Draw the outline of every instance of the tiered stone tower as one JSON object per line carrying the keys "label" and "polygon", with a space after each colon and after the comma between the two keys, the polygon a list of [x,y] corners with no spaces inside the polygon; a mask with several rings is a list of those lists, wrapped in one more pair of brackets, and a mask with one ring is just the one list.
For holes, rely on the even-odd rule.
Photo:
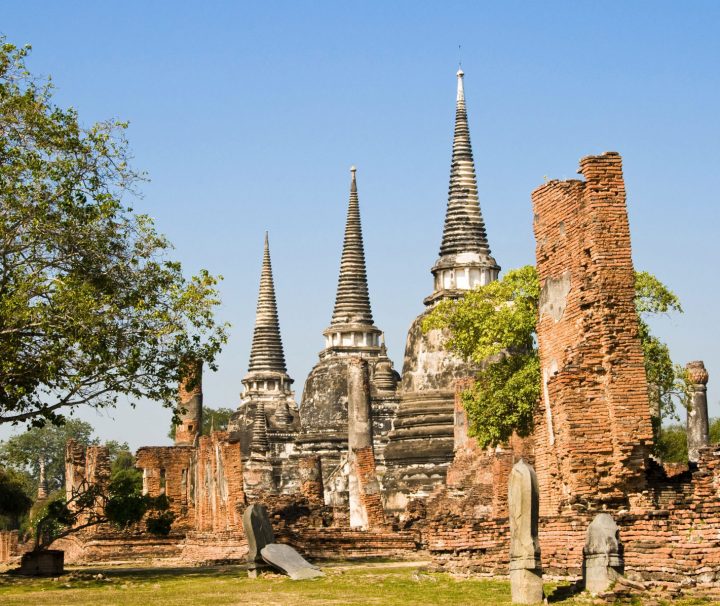
{"label": "tiered stone tower", "polygon": [[350,195],[336,299],[330,326],[324,332],[326,349],[321,355],[332,355],[332,353],[354,353],[356,348],[363,348],[369,353],[379,347],[381,331],[374,326],[368,289],[356,177],[356,168],[352,166]]}
{"label": "tiered stone tower", "polygon": [[373,424],[375,430],[376,454],[381,460],[386,437],[396,405],[395,389],[398,378],[386,353],[381,331],[374,325],[368,290],[355,167],[351,171],[351,186],[336,299],[330,326],[324,331],[325,347],[319,354],[319,361],[311,371],[305,384],[301,407],[302,430],[297,445],[306,454],[321,455],[327,500],[332,502],[336,498],[344,500],[347,487],[343,485],[343,475],[340,471],[348,446],[348,360],[359,357],[367,360],[372,390]]}
{"label": "tiered stone tower", "polygon": [[435,304],[442,299],[460,297],[467,291],[496,280],[500,269],[491,254],[480,206],[468,124],[463,82],[464,72],[457,71],[457,100],[448,203],[439,257],[431,271],[434,278],[433,292],[424,301],[428,309],[413,321],[408,333],[403,367],[400,406],[385,454],[387,473],[385,480],[386,506],[389,510],[402,510],[410,497],[426,497],[433,487],[444,480],[447,468],[453,457],[454,396],[455,380],[474,376],[475,368],[443,349],[443,333],[437,329],[423,334],[422,322]]}
{"label": "tiered stone tower", "polygon": [[[231,420],[229,428],[232,438],[240,440],[243,456],[249,456],[252,447],[256,456],[262,454],[257,449],[265,449],[269,459],[275,460],[275,467],[292,453],[294,439],[299,427],[299,416],[292,389],[293,380],[287,372],[279,324],[268,237],[266,232],[254,331],[248,372],[242,381],[244,387],[239,408]],[[258,414],[265,417],[264,429],[255,427]],[[261,434],[266,437],[260,440],[253,439],[254,433],[256,438]]]}
{"label": "tiered stone tower", "polygon": [[478,191],[465,102],[463,81],[464,72],[460,69],[457,73],[457,96],[455,126],[447,209],[439,257],[431,271],[434,277],[434,292],[423,301],[428,306],[443,298],[458,298],[467,291],[486,284],[497,279],[500,268],[491,254],[478,197]]}

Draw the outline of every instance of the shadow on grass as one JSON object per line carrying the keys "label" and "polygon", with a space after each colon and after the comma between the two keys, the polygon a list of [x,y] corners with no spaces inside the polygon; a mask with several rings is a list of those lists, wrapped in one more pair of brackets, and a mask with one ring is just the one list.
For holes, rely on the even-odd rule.
{"label": "shadow on grass", "polygon": [[583,592],[582,581],[577,581],[570,584],[562,584],[554,587],[547,597],[548,603],[560,603],[570,599]]}

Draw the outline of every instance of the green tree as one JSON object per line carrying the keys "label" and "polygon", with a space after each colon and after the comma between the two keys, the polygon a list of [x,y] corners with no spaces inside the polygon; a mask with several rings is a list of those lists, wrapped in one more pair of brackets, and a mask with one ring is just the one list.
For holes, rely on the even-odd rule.
{"label": "green tree", "polygon": [[65,452],[67,440],[72,439],[83,445],[89,445],[97,442],[93,437],[93,427],[88,423],[78,419],[69,419],[65,424],[58,426],[49,425],[41,428],[36,427],[11,437],[0,443],[0,461],[6,466],[26,475],[29,479],[29,492],[32,496],[37,495],[40,461],[44,459],[46,478],[50,492],[63,488],[65,484]]}
{"label": "green tree", "polygon": [[[202,426],[201,435],[209,435],[213,429],[216,431],[226,431],[230,418],[234,412],[232,409],[222,407],[215,409],[207,407],[203,407]],[[174,419],[171,423],[168,437],[174,441],[177,425]]]}
{"label": "green tree", "polygon": [[83,404],[98,408],[112,406],[122,397],[133,403],[147,398],[174,409],[181,359],[201,359],[214,369],[214,360],[226,338],[226,326],[217,324],[212,313],[218,302],[215,278],[204,270],[190,279],[184,278],[180,264],[170,259],[171,244],[154,228],[151,218],[134,213],[125,201],[144,177],[131,168],[124,122],[106,121],[83,128],[75,110],[60,108],[52,102],[52,84],[34,77],[24,65],[30,47],[18,48],[0,37],[0,423],[63,423],[63,414]]}
{"label": "green tree", "polygon": [[656,452],[663,462],[688,463],[687,435],[686,428],[676,422],[662,427],[656,442]]}
{"label": "green tree", "polygon": [[[662,424],[664,420],[679,420],[676,408],[677,402],[686,403],[689,397],[686,370],[680,365],[673,363],[668,346],[651,332],[647,319],[649,315],[668,314],[672,312],[683,313],[679,298],[654,276],[646,272],[636,272],[635,279],[636,296],[635,301],[639,319],[639,331],[643,349],[645,366],[649,389],[649,394],[652,407],[652,417],[657,453],[663,457],[663,444],[670,444],[660,439],[663,431]],[[687,445],[684,452],[687,454]]]}
{"label": "green tree", "polygon": [[115,441],[109,441],[104,444],[109,450],[111,469],[111,481],[120,481],[124,479],[131,482],[137,491],[142,490],[142,471],[135,467],[135,457],[129,448],[127,443],[122,443]]}
{"label": "green tree", "polygon": [[720,444],[720,417],[717,418],[713,418],[710,420],[709,435],[709,440],[711,444]]}
{"label": "green tree", "polygon": [[145,519],[146,528],[151,534],[168,535],[175,517],[170,509],[168,498],[164,495],[153,497],[143,495],[141,489],[131,478],[120,476],[112,479],[107,487],[96,484],[83,483],[67,498],[60,496],[50,500],[43,506],[31,522],[35,539],[34,550],[45,550],[56,540],[87,528],[101,524],[110,524],[119,529],[125,529]]}
{"label": "green tree", "polygon": [[27,493],[25,483],[21,475],[14,471],[0,467],[0,529],[6,530],[18,528],[21,518],[29,511],[33,501]]}
{"label": "green tree", "polygon": [[[535,334],[540,291],[537,273],[534,267],[526,266],[507,273],[502,279],[467,293],[462,299],[441,301],[424,321],[423,330],[439,329],[447,331],[446,346],[461,356],[480,365],[475,384],[461,395],[467,412],[470,431],[483,446],[496,445],[508,439],[514,431],[521,435],[527,435],[533,430],[533,413],[540,396],[541,375]],[[644,348],[646,370],[651,384],[650,395],[654,405],[666,418],[674,415],[676,401],[684,401],[683,371],[671,362],[668,347],[652,334],[646,320],[648,315],[682,310],[677,297],[658,280],[645,272],[636,274],[636,305],[641,322],[640,335]]]}

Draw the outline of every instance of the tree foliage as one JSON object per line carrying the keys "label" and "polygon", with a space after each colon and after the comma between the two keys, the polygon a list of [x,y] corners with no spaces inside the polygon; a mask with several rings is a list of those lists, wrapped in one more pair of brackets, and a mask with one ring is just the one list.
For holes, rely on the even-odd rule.
{"label": "tree foliage", "polygon": [[49,491],[52,492],[65,487],[65,452],[67,440],[72,439],[85,446],[98,442],[93,437],[93,427],[88,423],[78,419],[70,419],[61,426],[36,427],[13,436],[0,443],[0,460],[8,467],[25,474],[29,479],[29,491],[31,495],[37,494],[39,478],[39,469],[41,458],[45,463],[45,472]]}
{"label": "tree foliage", "polygon": [[18,473],[12,470],[0,467],[0,529],[4,529],[17,528],[19,519],[27,513],[32,505],[32,500],[26,491],[23,479]]}
{"label": "tree foliage", "polygon": [[666,462],[683,463],[687,463],[688,459],[687,434],[686,428],[677,423],[673,423],[660,428],[656,444],[656,453],[662,461]]}
{"label": "tree foliage", "polygon": [[[540,397],[541,375],[536,340],[536,325],[540,292],[538,275],[534,267],[526,266],[507,273],[502,279],[469,292],[461,299],[440,301],[422,324],[424,330],[438,329],[447,331],[446,348],[481,366],[473,386],[464,392],[462,397],[468,416],[470,433],[476,437],[482,446],[495,445],[507,441],[514,431],[521,435],[529,435],[533,427],[533,412]],[[656,278],[645,271],[636,274],[636,306],[640,319],[640,336],[643,346],[651,400],[663,417],[673,416],[677,400],[685,403],[687,391],[684,385],[684,371],[672,363],[667,346],[651,333],[647,320],[648,315],[682,311],[678,297]]]}
{"label": "tree foliage", "polygon": [[509,272],[501,279],[467,293],[461,300],[441,300],[424,321],[423,330],[440,329],[449,330],[446,347],[482,366],[472,388],[463,392],[463,400],[468,416],[470,433],[476,437],[482,446],[498,444],[508,439],[514,430],[525,436],[532,430],[533,411],[540,394],[539,361],[535,344],[535,327],[540,291],[535,267],[527,266]]}
{"label": "tree foliage", "polygon": [[53,103],[51,82],[35,79],[24,64],[30,48],[18,48],[0,37],[0,423],[62,423],[63,413],[83,404],[99,407],[113,406],[121,396],[133,403],[144,397],[174,408],[181,359],[189,357],[207,362],[210,367],[225,338],[225,325],[217,325],[212,312],[218,303],[215,277],[204,271],[189,279],[184,278],[180,264],[169,258],[171,243],[155,230],[151,218],[135,213],[124,203],[144,176],[131,168],[124,122],[106,121],[83,128],[75,110],[60,108]]}
{"label": "tree foliage", "polygon": [[711,444],[720,444],[720,417],[710,419],[709,436],[709,440]]}
{"label": "tree foliage", "polygon": [[45,504],[32,521],[35,540],[35,550],[47,549],[55,540],[100,524],[109,524],[121,530],[126,529],[144,520],[147,531],[157,535],[168,535],[175,517],[169,507],[169,500],[164,494],[157,497],[142,494],[142,489],[133,478],[121,475],[113,477],[107,487],[97,484],[89,484],[84,482],[66,498],[61,496],[51,499]]}
{"label": "tree foliage", "polygon": [[676,406],[678,402],[687,403],[689,397],[686,370],[680,365],[673,363],[668,346],[651,332],[647,319],[649,315],[658,314],[683,313],[679,298],[654,276],[646,272],[636,272],[635,279],[636,298],[635,302],[639,317],[639,331],[643,349],[645,366],[653,415],[652,416],[657,452],[662,457],[661,427],[663,420],[678,420]]}

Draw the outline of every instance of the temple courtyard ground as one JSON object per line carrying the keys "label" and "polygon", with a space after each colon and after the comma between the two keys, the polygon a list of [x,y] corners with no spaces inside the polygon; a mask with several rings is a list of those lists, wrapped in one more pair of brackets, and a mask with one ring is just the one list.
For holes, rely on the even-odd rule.
{"label": "temple courtyard ground", "polygon": [[[54,606],[179,605],[307,606],[312,605],[452,605],[495,606],[511,604],[509,581],[472,578],[456,578],[447,574],[428,573],[423,562],[403,562],[399,563],[334,563],[323,567],[327,574],[326,578],[306,581],[293,581],[283,576],[270,574],[258,579],[249,579],[241,566],[228,566],[205,568],[71,568],[66,575],[55,579],[31,579],[2,574],[0,578],[0,602],[3,606],[50,605]],[[549,602],[566,605],[608,604],[614,602],[581,595],[570,596],[570,586],[547,583],[546,590],[550,595]],[[619,601],[615,603],[688,606],[720,604],[708,598],[661,599],[650,596]]]}

